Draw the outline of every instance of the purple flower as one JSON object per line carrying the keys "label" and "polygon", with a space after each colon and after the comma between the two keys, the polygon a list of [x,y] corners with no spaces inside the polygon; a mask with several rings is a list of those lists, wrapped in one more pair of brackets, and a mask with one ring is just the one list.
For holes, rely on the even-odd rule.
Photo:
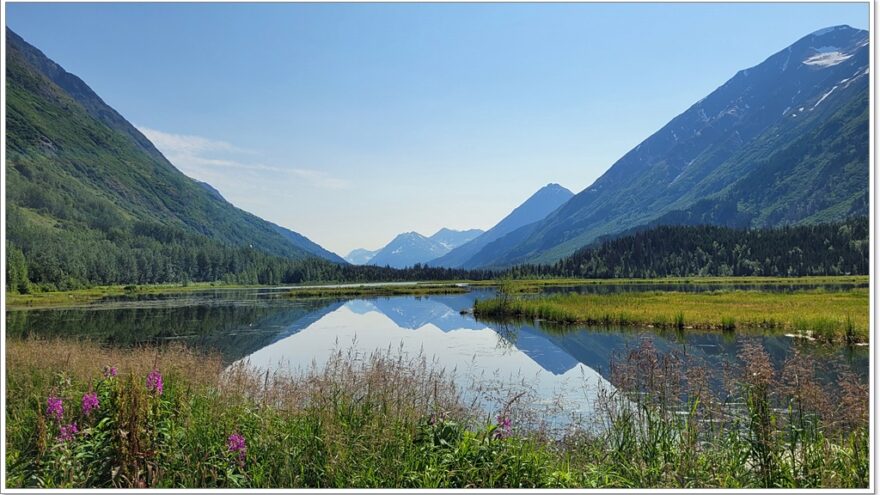
{"label": "purple flower", "polygon": [[71,441],[78,432],[78,429],[76,423],[69,423],[71,424],[61,426],[59,435],[58,435],[57,439],[63,442]]}
{"label": "purple flower", "polygon": [[87,416],[95,409],[99,408],[99,401],[96,393],[91,392],[85,394],[82,398],[82,410],[83,414]]}
{"label": "purple flower", "polygon": [[236,432],[230,435],[227,440],[227,447],[229,452],[234,453],[238,453],[238,459],[243,462],[247,449],[245,439],[242,435]]}
{"label": "purple flower", "polygon": [[147,389],[151,391],[156,393],[157,395],[161,395],[163,391],[163,382],[162,377],[159,371],[154,368],[148,375],[146,381],[146,385]]}
{"label": "purple flower", "polygon": [[109,378],[114,377],[117,375],[117,368],[112,366],[105,366],[104,369],[103,373],[105,378]]}
{"label": "purple flower", "polygon": [[63,414],[63,401],[61,398],[54,396],[49,396],[47,399],[47,403],[46,416],[59,422],[62,420]]}
{"label": "purple flower", "polygon": [[504,438],[509,436],[511,431],[511,420],[508,416],[504,415],[500,415],[496,418],[497,420],[497,427],[493,435],[496,438]]}

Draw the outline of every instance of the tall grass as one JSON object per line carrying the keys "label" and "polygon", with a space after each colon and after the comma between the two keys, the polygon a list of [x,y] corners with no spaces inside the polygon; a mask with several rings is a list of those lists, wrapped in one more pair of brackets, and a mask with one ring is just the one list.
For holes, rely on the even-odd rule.
{"label": "tall grass", "polygon": [[[224,370],[216,356],[196,354],[184,347],[113,349],[84,342],[19,340],[7,342],[7,483],[9,487],[729,487],[864,487],[868,484],[867,386],[846,371],[832,388],[816,381],[809,360],[794,355],[782,370],[773,370],[761,347],[743,348],[743,370],[726,370],[723,391],[713,392],[711,371],[676,354],[661,354],[646,341],[612,364],[612,380],[616,388],[603,391],[596,417],[603,427],[576,425],[561,437],[528,426],[511,407],[521,396],[513,393],[491,414],[465,405],[466,390],[459,388],[446,371],[422,357],[409,358],[386,350],[366,357],[340,351],[325,365],[294,375],[263,372],[241,363]],[[87,412],[81,406],[83,396],[94,392],[99,407]],[[50,397],[61,399],[64,411],[56,416],[48,407]],[[76,423],[78,432],[66,436],[61,428]],[[104,366],[117,367],[116,376],[102,373]],[[155,384],[161,374],[161,392]]]}
{"label": "tall grass", "polygon": [[868,338],[868,292],[862,288],[843,292],[808,291],[785,293],[754,291],[723,291],[703,293],[669,292],[660,291],[632,293],[590,294],[567,294],[532,297],[508,297],[503,301],[499,298],[475,301],[474,312],[477,317],[501,319],[515,317],[539,319],[564,324],[639,326],[652,326],[664,328],[747,329],[786,329],[808,333],[817,338],[828,341],[865,342]]}

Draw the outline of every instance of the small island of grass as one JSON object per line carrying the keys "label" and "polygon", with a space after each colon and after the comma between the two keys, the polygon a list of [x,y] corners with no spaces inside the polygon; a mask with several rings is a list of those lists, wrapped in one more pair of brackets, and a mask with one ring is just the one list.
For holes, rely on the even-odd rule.
{"label": "small island of grass", "polygon": [[323,298],[346,297],[365,297],[411,295],[417,296],[430,295],[457,294],[467,293],[471,290],[465,286],[456,284],[408,284],[406,285],[368,285],[339,287],[338,286],[294,288],[287,294],[293,298]]}
{"label": "small island of grass", "polygon": [[690,328],[731,330],[740,329],[772,329],[795,332],[825,341],[864,342],[868,340],[868,290],[859,288],[847,291],[833,292],[818,290],[790,292],[744,291],[719,291],[695,293],[656,291],[651,292],[596,294],[565,294],[534,297],[516,297],[503,293],[497,298],[477,301],[474,308],[475,316],[485,318],[528,318],[546,320],[554,323],[615,326],[648,326],[662,328]]}

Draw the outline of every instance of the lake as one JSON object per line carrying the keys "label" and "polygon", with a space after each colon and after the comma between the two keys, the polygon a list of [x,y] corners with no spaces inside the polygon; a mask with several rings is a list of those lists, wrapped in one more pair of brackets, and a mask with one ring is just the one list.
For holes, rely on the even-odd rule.
{"label": "lake", "polygon": [[[796,347],[816,360],[821,378],[831,380],[841,365],[868,379],[869,352],[867,347],[829,346],[772,333],[727,333],[716,331],[660,331],[649,328],[621,328],[554,327],[535,322],[486,322],[466,312],[477,298],[493,297],[492,288],[475,288],[467,294],[336,299],[290,299],[279,289],[212,290],[170,295],[146,295],[113,298],[101,303],[76,308],[16,310],[6,312],[7,339],[28,336],[88,338],[116,346],[181,341],[195,347],[220,352],[228,365],[244,361],[265,371],[291,374],[325,363],[334,352],[347,352],[356,360],[382,350],[409,357],[422,356],[452,373],[467,397],[490,413],[515,391],[526,391],[532,408],[545,410],[554,421],[564,417],[591,415],[599,389],[611,390],[611,360],[620,359],[647,339],[661,352],[675,352],[714,371],[736,365],[739,348],[744,339],[760,340],[778,370]],[[551,291],[607,291],[657,290],[656,286],[610,285],[589,285],[547,289]],[[765,290],[801,290],[808,287],[787,286],[761,288]],[[683,290],[711,290],[695,284]]]}

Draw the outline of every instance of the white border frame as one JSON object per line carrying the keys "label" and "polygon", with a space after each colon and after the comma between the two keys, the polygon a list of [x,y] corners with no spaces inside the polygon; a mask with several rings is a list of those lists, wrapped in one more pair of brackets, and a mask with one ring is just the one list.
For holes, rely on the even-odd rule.
{"label": "white border frame", "polygon": [[[875,351],[877,311],[875,300],[877,294],[874,276],[877,272],[875,250],[878,244],[875,236],[877,175],[875,157],[876,106],[875,93],[875,0],[851,1],[792,0],[760,1],[739,0],[717,1],[679,0],[674,1],[648,0],[579,1],[575,0],[556,0],[548,3],[737,3],[840,3],[869,4],[869,178],[869,232],[871,247],[869,257],[870,277],[869,299],[870,323],[869,359],[871,368],[869,373],[870,403],[869,445],[870,451],[870,479],[868,489],[798,489],[797,493],[875,493],[876,456],[875,415],[878,402],[875,387],[877,371]],[[6,393],[6,355],[5,350],[6,326],[5,317],[0,323],[3,353],[0,357],[0,402],[4,413],[0,420],[0,463],[0,492],[13,493],[126,493],[134,491],[141,493],[340,493],[452,493],[456,492],[479,493],[643,493],[771,493],[790,490],[770,489],[655,489],[648,488],[630,489],[554,489],[544,490],[522,489],[277,489],[38,489],[6,488],[6,431],[5,427]],[[0,88],[1,115],[4,125],[0,155],[4,164],[4,171],[0,180],[0,198],[3,204],[3,218],[0,222],[0,235],[2,239],[0,246],[0,266],[4,275],[0,284],[0,298],[5,312],[6,234],[5,209],[6,199],[6,135],[5,131],[6,115],[6,44],[5,31],[0,45],[3,67],[4,84]],[[126,0],[90,0],[86,2],[71,0],[35,0],[31,1],[1,0],[5,27],[6,5],[10,3],[136,3]],[[152,0],[138,3],[249,3],[239,0],[192,0],[188,1],[168,0]],[[379,2],[368,0],[351,0],[341,3],[424,3],[405,0],[386,0]],[[325,0],[301,0],[297,2],[278,0],[261,0],[253,3],[325,3]],[[532,0],[508,0],[476,3],[545,3]],[[455,0],[435,0],[427,3],[471,3]]]}

